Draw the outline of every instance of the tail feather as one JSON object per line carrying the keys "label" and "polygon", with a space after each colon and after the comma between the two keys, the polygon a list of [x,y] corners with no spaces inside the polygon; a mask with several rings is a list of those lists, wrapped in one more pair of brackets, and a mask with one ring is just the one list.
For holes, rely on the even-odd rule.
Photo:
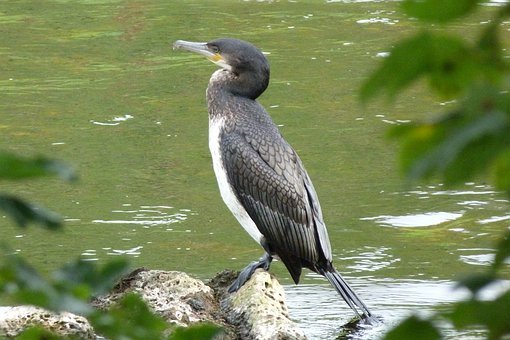
{"label": "tail feather", "polygon": [[334,269],[329,271],[325,270],[320,270],[321,274],[327,278],[328,280],[338,292],[353,311],[360,317],[362,317],[359,312],[357,308],[368,318],[371,318],[372,314],[371,313],[361,299],[360,299],[349,285],[338,272]]}

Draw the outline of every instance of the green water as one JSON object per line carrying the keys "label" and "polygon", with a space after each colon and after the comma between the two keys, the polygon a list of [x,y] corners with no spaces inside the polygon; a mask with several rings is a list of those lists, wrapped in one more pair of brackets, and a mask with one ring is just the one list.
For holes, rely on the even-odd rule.
{"label": "green water", "polygon": [[[116,256],[127,256],[134,266],[186,271],[205,280],[224,268],[239,269],[262,254],[260,247],[242,230],[221,201],[212,169],[208,147],[205,89],[215,66],[198,56],[170,49],[176,39],[204,41],[227,36],[249,40],[266,52],[272,68],[270,88],[260,99],[302,159],[318,192],[331,239],[336,265],[375,312],[386,317],[385,328],[416,309],[434,310],[434,304],[446,304],[459,297],[451,292],[452,280],[469,271],[484,270],[491,259],[495,240],[509,224],[510,212],[505,197],[478,181],[450,191],[439,184],[405,186],[395,167],[396,146],[384,138],[387,126],[443,110],[446,104],[426,93],[419,84],[400,96],[394,105],[375,104],[364,107],[358,103],[357,90],[394,42],[416,31],[415,23],[397,12],[396,2],[332,2],[314,1],[292,2],[222,1],[16,1],[0,3],[0,94],[0,148],[26,155],[42,154],[67,161],[76,167],[81,180],[73,185],[53,179],[19,183],[3,182],[0,189],[40,203],[62,214],[66,220],[65,231],[53,234],[34,228],[19,230],[7,218],[1,218],[2,238],[44,272],[52,271],[70,258],[78,257],[101,262]],[[326,283],[310,273],[302,278],[304,285],[295,287],[281,264],[274,263],[272,270],[286,285],[293,317],[305,327],[312,338],[331,338],[350,313]],[[489,15],[486,7],[479,16],[452,27],[470,37]],[[461,335],[474,338],[483,336],[475,330]],[[359,337],[375,338],[381,329]]]}

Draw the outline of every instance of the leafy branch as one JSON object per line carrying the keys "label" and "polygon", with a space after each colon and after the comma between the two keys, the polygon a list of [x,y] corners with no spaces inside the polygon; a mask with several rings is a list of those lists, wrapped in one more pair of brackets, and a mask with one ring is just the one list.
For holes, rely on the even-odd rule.
{"label": "leafy branch", "polygon": [[[404,174],[411,180],[423,180],[438,179],[449,185],[455,185],[482,176],[488,176],[495,187],[510,194],[510,96],[508,90],[510,75],[509,65],[502,52],[501,25],[510,15],[510,2],[495,9],[489,24],[485,25],[474,42],[470,42],[459,36],[422,28],[420,32],[398,43],[379,67],[362,86],[360,93],[362,101],[366,102],[381,94],[392,100],[408,86],[420,79],[426,79],[432,92],[442,98],[455,99],[453,107],[438,118],[396,126],[389,130],[389,136],[400,143],[401,149],[399,162]],[[439,339],[442,335],[433,320],[437,318],[448,320],[459,329],[481,324],[488,330],[490,340],[510,335],[510,289],[492,301],[479,300],[481,290],[499,279],[501,269],[510,257],[510,231],[507,229],[497,247],[494,262],[486,273],[468,276],[457,284],[470,290],[472,296],[467,300],[454,304],[453,309],[426,320],[413,316],[405,320],[386,335],[386,339],[400,339],[414,337],[421,333],[421,339]],[[475,11],[484,0],[406,0],[401,3],[401,11],[422,23],[446,25]]]}

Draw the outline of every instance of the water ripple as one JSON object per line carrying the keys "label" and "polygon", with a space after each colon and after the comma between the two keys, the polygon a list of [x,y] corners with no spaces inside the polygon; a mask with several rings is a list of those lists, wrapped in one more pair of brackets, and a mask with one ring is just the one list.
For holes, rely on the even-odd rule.
{"label": "water ripple", "polygon": [[173,210],[175,208],[168,206],[142,206],[137,209],[125,209],[113,210],[112,213],[115,214],[122,215],[122,218],[116,219],[96,219],[92,221],[93,223],[116,224],[133,224],[148,227],[160,225],[168,225],[187,220],[190,209],[180,209],[179,212],[169,212],[169,210]]}
{"label": "water ripple", "polygon": [[[466,299],[469,295],[468,290],[457,288],[456,282],[443,280],[405,280],[362,278],[346,278],[358,295],[363,299],[374,315],[382,319],[381,323],[369,328],[362,329],[358,332],[350,335],[348,339],[379,339],[387,331],[396,325],[404,318],[413,314],[424,316],[430,315],[454,302]],[[285,288],[288,305],[291,318],[299,324],[309,339],[333,339],[339,334],[342,325],[349,321],[353,317],[353,313],[342,300],[333,288],[326,285],[303,284],[299,285],[286,285]],[[508,288],[510,281],[501,280],[481,291],[481,299],[493,299]],[[457,331],[448,325],[441,325],[447,338],[458,338],[462,336],[462,331]],[[469,332],[469,338],[484,338],[485,334],[483,330]]]}
{"label": "water ripple", "polygon": [[392,249],[388,247],[369,247],[367,246],[362,249],[356,252],[356,256],[347,257],[343,257],[343,259],[348,260],[355,260],[355,264],[347,267],[353,271],[351,272],[372,272],[384,269],[392,266],[393,264],[401,261],[400,258],[396,258],[388,252]]}

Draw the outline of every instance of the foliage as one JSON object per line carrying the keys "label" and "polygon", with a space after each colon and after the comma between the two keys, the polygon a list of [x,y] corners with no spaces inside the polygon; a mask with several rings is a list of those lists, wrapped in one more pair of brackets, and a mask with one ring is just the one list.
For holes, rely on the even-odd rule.
{"label": "foliage", "polygon": [[[43,278],[38,272],[19,256],[15,255],[6,255],[0,267],[0,293],[10,296],[20,303],[35,305],[57,312],[66,311],[87,317],[96,332],[111,339],[158,339],[167,338],[171,340],[188,339],[211,339],[222,330],[216,326],[208,324],[199,325],[187,328],[177,328],[168,336],[164,335],[169,326],[162,318],[151,312],[140,296],[134,293],[128,293],[108,311],[97,310],[88,303],[93,297],[110,291],[120,276],[128,271],[129,267],[127,262],[123,260],[111,261],[100,267],[92,262],[77,260],[67,264],[53,273],[49,279]],[[20,335],[21,339],[51,339],[57,338],[46,330],[39,327],[33,327],[25,331]]]}
{"label": "foliage", "polygon": [[[76,175],[73,168],[60,161],[49,159],[42,157],[28,158],[15,155],[11,153],[0,151],[0,180],[16,180],[54,175],[58,176],[62,179],[68,181],[72,181],[76,179]],[[57,229],[61,227],[62,223],[60,217],[56,214],[43,208],[25,201],[17,197],[7,194],[0,194],[0,210],[2,210],[14,220],[20,227],[25,227],[31,222],[39,224],[48,229]]]}
{"label": "foliage", "polygon": [[38,326],[34,326],[29,328],[25,330],[16,337],[16,339],[21,340],[32,340],[37,339],[52,340],[56,340],[60,339],[58,336],[51,332],[50,331]]}
{"label": "foliage", "polygon": [[74,171],[71,167],[60,161],[45,158],[45,157],[26,158],[7,152],[0,152],[0,179],[22,179],[45,176],[52,175],[58,175],[62,180],[72,181],[76,179],[76,175]]}
{"label": "foliage", "polygon": [[[169,326],[161,317],[152,313],[138,294],[127,294],[113,307],[107,311],[96,310],[88,303],[92,298],[110,291],[121,275],[127,273],[129,267],[127,262],[123,260],[109,261],[101,267],[92,262],[77,260],[68,263],[56,271],[47,279],[42,276],[20,256],[4,254],[0,263],[0,293],[9,296],[19,303],[39,306],[56,312],[67,311],[87,317],[96,332],[113,339],[210,339],[220,332],[220,328],[207,324],[190,327],[186,329],[176,328],[169,336],[165,335]],[[25,158],[10,153],[0,152],[0,179],[15,180],[55,175],[69,182],[76,179],[74,170],[62,162],[41,157]],[[62,225],[60,217],[54,213],[9,194],[0,194],[0,209],[9,215],[19,227],[25,227],[30,223],[36,223],[48,229],[59,229]],[[19,339],[58,339],[59,337],[40,327],[32,327],[27,329],[18,336]]]}
{"label": "foliage", "polygon": [[[111,339],[160,339],[164,338],[173,339],[210,339],[221,330],[216,326],[207,324],[199,325],[185,329],[177,328],[168,336],[164,336],[164,332],[168,329],[169,325],[160,317],[151,312],[140,296],[134,293],[125,294],[110,310],[106,311],[97,310],[88,303],[93,297],[110,291],[120,276],[128,271],[128,264],[125,260],[110,261],[100,268],[93,262],[77,260],[66,265],[53,273],[50,279],[44,279],[38,272],[19,256],[14,255],[4,257],[4,262],[0,267],[0,292],[10,296],[20,303],[35,305],[57,312],[66,311],[87,317],[96,332]],[[35,327],[26,330],[21,336],[22,339],[54,338],[45,330],[39,327]]]}
{"label": "foliage", "polygon": [[50,280],[46,280],[32,267],[18,255],[6,255],[0,269],[0,292],[8,294],[21,303],[37,305],[57,312],[66,311],[87,316],[95,310],[87,302],[94,296],[106,293],[115,283],[120,275],[127,272],[128,268],[126,261],[111,261],[102,268],[98,268],[91,262],[77,260],[67,264],[62,268],[53,273]]}
{"label": "foliage", "polygon": [[[479,36],[473,43],[460,36],[441,32],[444,26],[433,26],[434,30],[426,29],[427,24],[446,24],[469,14],[479,8],[480,0],[404,0],[401,4],[402,11],[426,25],[417,34],[400,42],[392,49],[390,55],[361,87],[361,97],[364,102],[382,93],[392,99],[412,83],[423,78],[427,80],[431,90],[442,98],[455,99],[453,107],[438,118],[423,122],[415,122],[394,127],[389,131],[389,136],[398,140],[401,146],[400,163],[405,175],[412,180],[439,179],[450,185],[462,183],[484,175],[490,177],[495,187],[510,194],[510,95],[507,88],[510,80],[510,68],[503,54],[500,26],[510,15],[510,3],[506,3],[494,9],[492,21],[482,27]],[[489,338],[494,339],[510,335],[510,289],[493,300],[481,301],[479,295],[484,288],[498,280],[501,267],[510,257],[510,231],[507,230],[497,247],[495,259],[489,270],[484,274],[470,275],[457,284],[470,290],[470,299],[454,304],[452,311],[440,313],[429,319],[423,319],[413,316],[404,321],[386,335],[386,339],[399,339],[415,337],[437,340],[441,335],[433,319],[449,320],[458,330],[480,324],[488,330]]]}
{"label": "foliage", "polygon": [[402,322],[396,327],[386,334],[385,339],[388,340],[394,340],[405,339],[409,338],[409,335],[413,334],[413,339],[418,340],[422,339],[425,340],[440,339],[441,337],[439,332],[429,321],[423,320],[415,316],[412,316]]}
{"label": "foliage", "polygon": [[221,330],[217,326],[210,324],[203,324],[198,326],[185,328],[179,328],[174,331],[171,336],[169,340],[192,340],[213,339],[219,334]]}
{"label": "foliage", "polygon": [[472,11],[477,4],[481,2],[480,0],[465,0],[461,1],[455,0],[437,0],[417,1],[403,1],[402,7],[407,14],[411,16],[427,22],[439,22],[437,23],[446,22],[458,18]]}
{"label": "foliage", "polygon": [[129,293],[124,296],[108,313],[96,311],[88,317],[94,327],[95,331],[109,338],[136,339],[156,339],[163,338],[162,333],[168,326],[163,319],[150,311],[140,296],[134,293]]}
{"label": "foliage", "polygon": [[2,210],[6,213],[21,227],[25,227],[31,222],[39,224],[48,229],[57,229],[61,227],[62,223],[60,217],[54,213],[48,210],[33,204],[30,204],[15,196],[4,194],[0,194],[0,210]]}
{"label": "foliage", "polygon": [[[131,293],[125,295],[118,304],[107,313],[97,311],[89,317],[96,331],[109,338],[136,339],[157,339],[164,338],[163,333],[168,327],[162,318],[153,314],[148,308],[141,298],[136,293]],[[220,332],[220,328],[214,325],[208,324],[200,324],[189,328],[180,327],[176,328],[167,338],[170,340],[193,339],[211,339]]]}

